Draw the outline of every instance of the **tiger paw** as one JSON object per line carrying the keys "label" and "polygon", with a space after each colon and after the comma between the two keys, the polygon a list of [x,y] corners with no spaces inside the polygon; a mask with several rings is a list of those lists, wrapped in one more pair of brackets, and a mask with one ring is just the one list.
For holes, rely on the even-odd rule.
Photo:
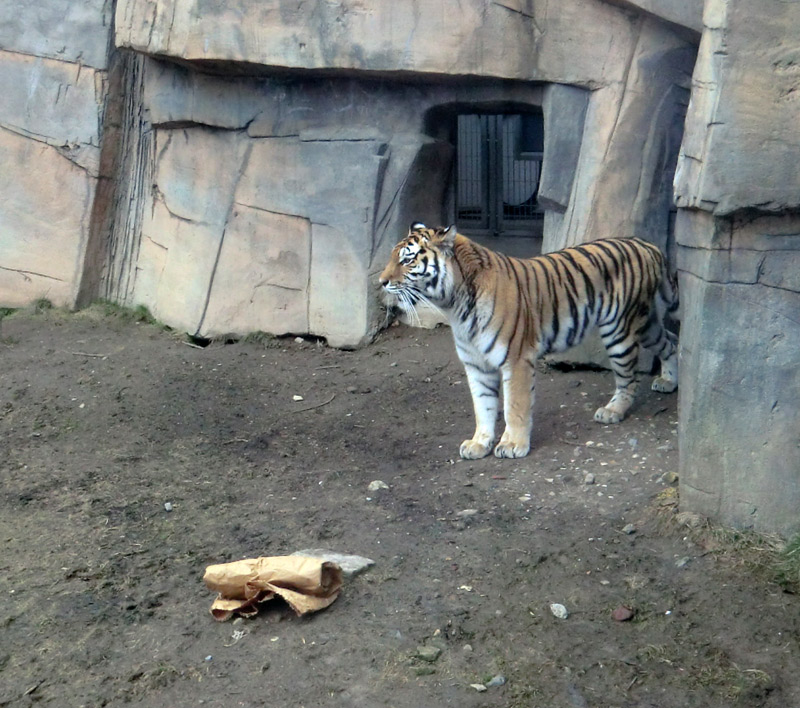
{"label": "tiger paw", "polygon": [[622,421],[624,414],[622,414],[617,411],[612,410],[606,407],[599,407],[594,415],[594,420],[599,423],[606,424],[616,424]]}
{"label": "tiger paw", "polygon": [[662,376],[658,376],[652,381],[651,390],[662,393],[672,393],[677,389],[678,385],[677,381],[666,378]]}
{"label": "tiger paw", "polygon": [[525,456],[529,453],[530,445],[526,444],[501,441],[494,449],[494,453],[497,458],[520,458]]}
{"label": "tiger paw", "polygon": [[480,459],[486,457],[491,450],[491,441],[488,443],[482,443],[473,439],[463,441],[460,447],[460,456],[465,459]]}

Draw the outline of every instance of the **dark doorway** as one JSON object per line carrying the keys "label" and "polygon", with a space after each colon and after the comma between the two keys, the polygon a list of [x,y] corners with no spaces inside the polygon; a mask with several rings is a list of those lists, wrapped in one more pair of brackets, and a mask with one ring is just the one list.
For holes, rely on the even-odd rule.
{"label": "dark doorway", "polygon": [[544,145],[543,118],[540,113],[519,114],[461,114],[457,118],[456,213],[457,227],[465,234],[478,237],[512,237],[517,236],[541,238],[543,225],[543,212],[537,204],[537,199]]}

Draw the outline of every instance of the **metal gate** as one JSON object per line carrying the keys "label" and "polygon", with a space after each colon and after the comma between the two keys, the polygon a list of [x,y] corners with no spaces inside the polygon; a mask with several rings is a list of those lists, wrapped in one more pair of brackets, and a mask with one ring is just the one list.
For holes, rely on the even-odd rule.
{"label": "metal gate", "polygon": [[543,151],[543,123],[541,114],[488,115],[470,114],[457,116],[457,169],[456,216],[458,228],[466,233],[481,236],[532,236],[540,233],[543,213],[538,207],[537,198]]}

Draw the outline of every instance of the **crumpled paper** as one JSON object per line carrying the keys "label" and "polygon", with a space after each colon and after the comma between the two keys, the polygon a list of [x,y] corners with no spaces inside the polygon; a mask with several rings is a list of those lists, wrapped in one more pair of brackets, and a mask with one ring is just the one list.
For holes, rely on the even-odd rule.
{"label": "crumpled paper", "polygon": [[246,559],[229,563],[207,566],[203,579],[208,589],[218,592],[218,597],[212,604],[210,612],[219,621],[225,621],[236,613],[246,616],[257,615],[259,604],[272,599],[277,595],[286,601],[299,616],[326,608],[337,599],[342,583],[342,571],[339,565],[322,559],[298,556],[278,556]]}

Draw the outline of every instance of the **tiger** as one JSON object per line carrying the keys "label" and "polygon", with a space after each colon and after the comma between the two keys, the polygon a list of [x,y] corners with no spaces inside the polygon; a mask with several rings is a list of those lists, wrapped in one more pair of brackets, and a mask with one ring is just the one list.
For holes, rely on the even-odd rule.
{"label": "tiger", "polygon": [[[677,285],[668,270],[664,256],[655,245],[637,238],[605,238],[527,259],[514,258],[479,245],[458,232],[455,226],[430,228],[421,223],[413,223],[406,236],[393,249],[388,263],[378,278],[386,297],[401,309],[415,315],[418,303],[425,303],[447,317],[458,355],[465,369],[474,408],[475,430],[472,438],[460,443],[460,457],[480,460],[493,450],[497,458],[520,458],[529,454],[533,420],[535,364],[540,357],[576,346],[591,330],[598,329],[615,378],[615,391],[608,403],[595,411],[594,420],[605,425],[622,422],[631,407],[638,386],[637,365],[640,346],[651,350],[660,361],[660,374],[652,380],[652,390],[671,394],[678,386],[677,336],[664,326],[664,317],[678,310]],[[495,428],[502,384],[505,430],[496,446]]]}

